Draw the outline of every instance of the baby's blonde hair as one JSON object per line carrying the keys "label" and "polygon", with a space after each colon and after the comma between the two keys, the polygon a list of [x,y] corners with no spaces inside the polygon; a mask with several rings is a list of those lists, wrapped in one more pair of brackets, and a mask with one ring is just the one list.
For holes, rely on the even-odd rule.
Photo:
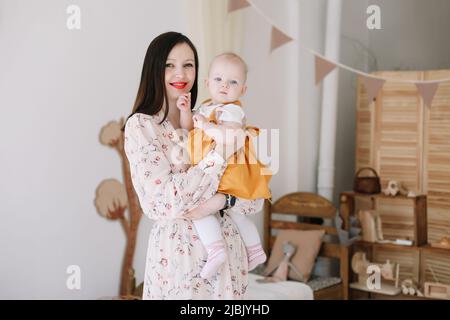
{"label": "baby's blonde hair", "polygon": [[232,52],[225,52],[214,57],[209,66],[209,70],[208,73],[210,72],[211,68],[215,62],[219,59],[223,58],[237,63],[241,65],[243,69],[245,78],[246,81],[248,70],[248,69],[247,65],[243,59],[238,55]]}

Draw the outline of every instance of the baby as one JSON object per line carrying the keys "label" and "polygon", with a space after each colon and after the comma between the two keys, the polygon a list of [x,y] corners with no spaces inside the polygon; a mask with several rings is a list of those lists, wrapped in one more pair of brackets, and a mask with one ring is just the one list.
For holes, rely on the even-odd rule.
{"label": "baby", "polygon": [[[247,69],[245,62],[237,55],[232,53],[225,53],[214,58],[210,66],[208,78],[206,84],[211,98],[194,110],[194,115],[191,121],[180,115],[182,129],[189,130],[188,149],[192,164],[196,164],[207,154],[215,140],[215,134],[224,134],[227,128],[242,128],[246,134],[246,145],[232,156],[222,177],[218,189],[218,193],[208,200],[189,212],[209,214],[202,218],[193,220],[200,239],[206,248],[208,256],[205,264],[200,274],[201,278],[208,278],[216,273],[218,269],[227,259],[225,243],[217,217],[211,214],[220,211],[222,216],[225,203],[235,202],[237,197],[241,201],[269,199],[271,197],[268,185],[271,175],[260,175],[263,168],[267,169],[256,158],[250,137],[259,133],[258,128],[245,126],[245,115],[238,100],[244,95],[247,89],[246,85]],[[231,217],[239,231],[247,250],[248,264],[249,271],[264,262],[267,258],[262,247],[257,229],[248,217],[230,207],[226,213]],[[179,97],[176,106],[183,112],[190,104],[190,95],[186,94]]]}

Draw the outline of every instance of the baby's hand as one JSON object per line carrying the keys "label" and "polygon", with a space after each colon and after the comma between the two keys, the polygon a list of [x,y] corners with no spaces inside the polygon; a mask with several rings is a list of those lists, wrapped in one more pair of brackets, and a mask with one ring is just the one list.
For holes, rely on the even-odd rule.
{"label": "baby's hand", "polygon": [[204,115],[197,114],[193,116],[194,127],[197,128],[202,129],[207,121],[206,117],[202,116]]}
{"label": "baby's hand", "polygon": [[178,98],[176,104],[180,111],[190,111],[191,109],[191,92],[180,95]]}

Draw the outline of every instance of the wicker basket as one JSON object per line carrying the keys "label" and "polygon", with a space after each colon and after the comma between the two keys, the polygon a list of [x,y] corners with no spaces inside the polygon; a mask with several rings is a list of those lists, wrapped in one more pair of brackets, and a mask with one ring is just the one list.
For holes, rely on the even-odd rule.
{"label": "wicker basket", "polygon": [[[380,179],[376,171],[372,168],[368,167],[364,167],[364,168],[359,169],[355,175],[354,184],[353,190],[358,193],[371,194],[377,194],[381,192],[381,186]],[[369,170],[373,172],[375,176],[367,176],[361,177],[359,176],[360,174],[363,170]]]}

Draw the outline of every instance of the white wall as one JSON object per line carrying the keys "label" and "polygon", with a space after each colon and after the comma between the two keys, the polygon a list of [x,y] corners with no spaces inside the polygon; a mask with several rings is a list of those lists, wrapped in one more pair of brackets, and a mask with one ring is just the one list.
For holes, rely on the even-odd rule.
{"label": "white wall", "polygon": [[[129,114],[137,91],[144,55],[151,40],[161,32],[186,29],[180,0],[159,1],[135,0],[126,2],[119,0],[47,0],[43,1],[1,0],[0,5],[0,105],[2,124],[0,128],[1,151],[0,156],[0,196],[2,200],[0,208],[0,299],[19,298],[93,299],[118,294],[121,263],[124,251],[125,237],[119,223],[107,221],[97,214],[93,203],[96,187],[103,179],[114,178],[121,180],[120,160],[114,151],[100,144],[98,140],[100,128],[108,122]],[[142,280],[149,225],[149,219],[142,219],[135,260],[138,281]],[[69,4],[80,5],[82,23],[80,31],[69,31],[66,27],[66,9]],[[81,267],[81,291],[71,291],[66,288],[66,267],[73,264]]]}
{"label": "white wall", "polygon": [[370,1],[380,6],[382,17],[382,30],[373,31],[369,32],[369,43],[378,61],[379,70],[417,70],[450,69],[450,43],[448,39],[448,33],[450,29],[450,2],[446,0],[432,0],[428,1],[416,0],[398,0],[394,1],[384,0]]}

